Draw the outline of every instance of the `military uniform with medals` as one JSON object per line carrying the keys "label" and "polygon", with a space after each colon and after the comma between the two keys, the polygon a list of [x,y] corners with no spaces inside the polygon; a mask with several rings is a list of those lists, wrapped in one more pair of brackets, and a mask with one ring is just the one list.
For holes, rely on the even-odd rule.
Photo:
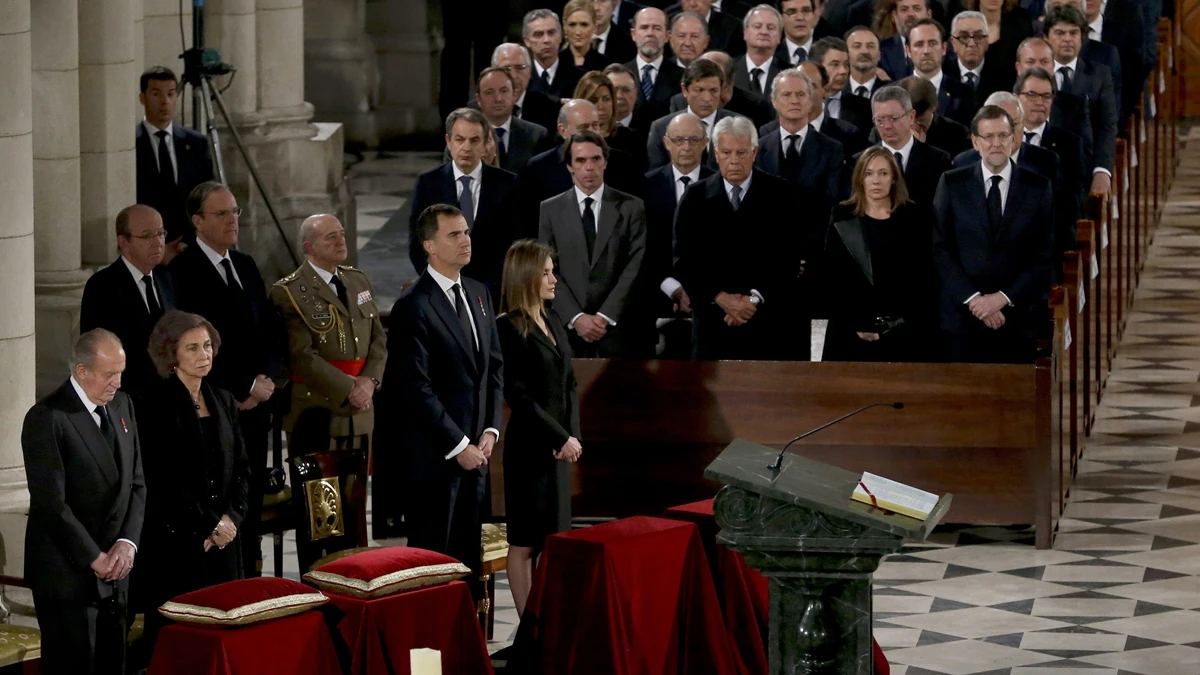
{"label": "military uniform with medals", "polygon": [[321,278],[311,262],[305,261],[297,271],[276,282],[270,290],[270,297],[286,322],[293,381],[290,410],[283,420],[283,428],[290,433],[303,412],[312,408],[325,408],[331,411],[330,435],[335,438],[356,437],[373,432],[374,406],[358,412],[349,404],[348,398],[357,376],[369,376],[379,386],[387,360],[386,337],[369,281],[364,273],[349,266],[337,265],[337,277],[346,288],[347,303],[343,304],[332,286]]}

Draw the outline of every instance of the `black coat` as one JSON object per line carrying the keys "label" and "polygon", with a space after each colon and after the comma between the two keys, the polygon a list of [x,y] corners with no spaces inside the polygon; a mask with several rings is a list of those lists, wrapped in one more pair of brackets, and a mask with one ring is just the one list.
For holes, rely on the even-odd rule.
{"label": "black coat", "polygon": [[155,208],[161,215],[170,241],[182,235],[190,239],[193,234],[193,227],[185,211],[185,200],[192,189],[203,182],[213,180],[214,176],[208,141],[204,135],[178,125],[172,125],[172,135],[177,167],[177,178],[173,187],[163,185],[158,170],[158,159],[144,124],[138,122],[135,133],[135,147],[137,178],[136,193],[137,202]]}
{"label": "black coat", "polygon": [[1059,91],[1055,95],[1054,103],[1051,110],[1048,126],[1068,131],[1079,138],[1083,173],[1089,176],[1088,184],[1090,188],[1090,174],[1097,165],[1094,150],[1092,125],[1088,101],[1082,97],[1066,92]]}
{"label": "black coat", "polygon": [[[508,171],[484,164],[482,168],[475,219],[471,229],[472,247],[472,260],[463,273],[486,284],[494,298],[498,297],[505,253],[514,238],[512,209],[514,202],[517,177]],[[417,178],[413,193],[409,227],[409,258],[418,273],[424,272],[428,262],[417,228],[420,215],[428,207],[435,204],[459,205],[452,163],[446,163],[420,174]]]}
{"label": "black coat", "polygon": [[[871,144],[866,134],[862,133],[859,128],[847,122],[825,115],[822,119],[821,126],[817,131],[842,145],[844,158],[852,158]],[[760,139],[779,129],[779,120],[774,120],[759,127],[758,132]],[[853,164],[844,166],[845,172],[852,172]]]}
{"label": "black coat", "polygon": [[970,132],[967,126],[936,113],[926,133],[925,143],[942,151],[953,157],[971,148]]}
{"label": "black coat", "polygon": [[943,66],[943,76],[938,91],[938,102],[937,113],[968,128],[986,95],[979,96],[983,89],[982,84],[976,91],[961,81],[961,75],[956,60],[948,59]]}
{"label": "black coat", "polygon": [[[138,398],[160,379],[147,350],[148,339],[155,324],[162,314],[151,315],[138,287],[122,259],[118,257],[116,261],[92,275],[85,284],[80,313],[80,333],[102,327],[116,334],[124,347],[127,361],[122,380],[122,390]],[[172,278],[166,267],[158,266],[151,272],[158,302],[163,312],[175,308],[175,296]]]}
{"label": "black coat", "polygon": [[[137,546],[141,539],[145,514],[146,494],[138,421],[129,397],[119,391],[106,407],[117,439],[120,463],[108,445],[94,419],[68,380],[27,412],[22,429],[21,442],[30,498],[24,552],[25,584],[40,597],[86,604],[112,595],[114,585],[97,579],[90,566],[101,553],[107,553],[118,539],[128,539]],[[128,577],[114,584],[120,590],[128,590]]]}
{"label": "black coat", "polygon": [[897,35],[880,41],[880,61],[879,65],[891,78],[893,82],[913,74],[912,64],[907,55],[902,39]]}
{"label": "black coat", "polygon": [[734,58],[733,69],[733,79],[735,88],[762,96],[769,100],[772,85],[776,76],[780,72],[790,67],[788,59],[780,59],[774,56],[766,62],[760,82],[762,86],[762,92],[757,92],[753,89],[750,77],[750,71],[745,55]]}
{"label": "black coat", "polygon": [[807,251],[820,252],[823,246],[828,225],[830,212],[839,199],[844,161],[844,151],[840,143],[814,130],[810,126],[801,147],[798,161],[793,166],[784,157],[784,133],[782,128],[761,137],[755,161],[756,169],[785,178],[796,189],[795,196],[803,209],[798,220],[804,223],[803,231],[810,237],[804,245]]}
{"label": "black coat", "polygon": [[655,78],[651,96],[647,98],[643,96],[640,87],[643,74],[639,72],[636,59],[627,62],[623,65],[633,76],[637,90],[637,96],[631,125],[637,128],[649,128],[650,124],[670,111],[670,103],[673,96],[680,93],[683,70],[676,62],[674,58],[664,56],[658,73]]}
{"label": "black coat", "polygon": [[562,104],[560,99],[552,97],[540,92],[527,90],[524,97],[523,104],[519,110],[514,109],[514,113],[522,120],[542,126],[549,134],[550,138],[554,139],[557,133],[557,118]]}
{"label": "black coat", "polygon": [[[800,262],[809,253],[799,247],[803,237],[791,223],[800,208],[787,180],[754,170],[738,211],[734,212],[719,172],[688,188],[676,212],[675,225],[678,259],[675,275],[687,290],[693,306],[696,356],[702,359],[770,359],[808,357],[807,314],[795,296]],[[757,290],[765,299],[749,323],[734,328],[723,322],[724,312],[714,302],[719,292],[748,295]],[[731,253],[730,245],[743,233],[752,231],[773,244],[757,256]]]}
{"label": "black coat", "polygon": [[965,303],[975,293],[987,294],[1002,291],[1015,306],[1002,309],[1007,323],[999,331],[1028,340],[1036,335],[1038,317],[1043,316],[1051,283],[1051,258],[1053,246],[1053,196],[1050,181],[1028,169],[1014,165],[1000,232],[994,240],[988,233],[986,196],[981,166],[975,165],[949,171],[942,177],[934,201],[933,258],[940,280],[940,327],[954,335],[981,335],[990,330],[971,314]]}
{"label": "black coat", "polygon": [[149,494],[146,546],[150,600],[159,604],[179,594],[241,578],[241,534],[225,549],[212,548],[205,553],[203,544],[225,514],[239,530],[248,511],[251,469],[239,421],[239,414],[233,394],[202,381],[201,392],[216,430],[219,448],[209,446],[189,391],[178,377],[172,375],[160,381],[147,401],[143,432],[146,439],[146,478]]}
{"label": "black coat", "polygon": [[[1113,86],[1114,81],[1111,72],[1106,66],[1088,61],[1082,57],[1077,60],[1077,72],[1072,75],[1072,86],[1064,91],[1086,99],[1092,128],[1092,148],[1094,165],[1112,171],[1115,165],[1116,147],[1116,139],[1119,129],[1118,117],[1119,109]],[[1055,108],[1059,105],[1056,99]]]}
{"label": "black coat", "polygon": [[200,245],[195,244],[173,259],[169,267],[176,294],[176,308],[198,314],[209,320],[220,334],[221,345],[208,380],[211,385],[228,391],[240,401],[248,396],[256,376],[265,375],[279,385],[286,375],[287,346],[282,322],[274,306],[267,298],[264,282],[254,260],[248,255],[231,248],[228,253],[244,291],[239,293],[229,288],[223,274],[206,256]]}
{"label": "black coat", "polygon": [[[1110,45],[1117,54],[1118,69],[1112,68],[1114,77],[1120,82],[1114,81],[1114,92],[1120,105],[1120,119],[1125,119],[1132,113],[1144,88],[1144,78],[1147,71],[1143,66],[1143,39],[1145,34],[1143,16],[1144,7],[1129,0],[1107,0],[1104,9],[1102,35],[1098,36],[1102,44]],[[1095,42],[1097,36],[1093,36],[1087,43]],[[1085,59],[1090,56],[1084,52]]]}
{"label": "black coat", "polygon": [[869,100],[855,95],[843,93],[840,98],[840,109],[838,119],[853,125],[858,128],[861,132],[865,133],[874,127],[872,106]]}
{"label": "black coat", "polygon": [[532,68],[530,82],[528,86],[528,91],[543,93],[554,99],[571,98],[578,83],[584,71],[574,65],[573,57],[560,53],[556,72],[548,88],[543,85],[538,73],[538,66],[536,65]]}
{"label": "black coat", "polygon": [[500,163],[500,168],[515,174],[519,169],[527,164],[532,157],[547,149],[555,136],[540,125],[518,118],[513,118],[510,127],[506,144],[507,149]]}
{"label": "black coat", "polygon": [[[603,56],[611,63],[625,63],[634,59],[637,53],[635,44],[632,39],[631,30],[632,14],[629,14],[628,23],[614,24],[607,37],[607,42]],[[626,8],[630,3],[623,0],[619,9],[622,16],[627,15]]]}
{"label": "black coat", "polygon": [[576,381],[571,361],[572,355],[562,318],[547,304],[546,323],[554,337],[554,343],[535,325],[531,325],[528,335],[522,336],[508,315],[498,317],[496,324],[505,364],[504,398],[511,410],[505,431],[505,468],[543,468],[556,462],[553,456],[571,436],[580,438],[580,415]]}

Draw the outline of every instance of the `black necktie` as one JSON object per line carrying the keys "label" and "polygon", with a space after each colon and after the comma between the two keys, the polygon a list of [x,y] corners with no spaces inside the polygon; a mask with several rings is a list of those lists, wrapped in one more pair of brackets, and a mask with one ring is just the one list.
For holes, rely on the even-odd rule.
{"label": "black necktie", "polygon": [[468,343],[474,345],[477,353],[479,346],[475,344],[475,340],[472,321],[465,296],[459,284],[454,284],[451,289],[454,293],[455,301],[455,309],[458,319],[468,341]]}
{"label": "black necktie", "polygon": [[976,88],[977,80],[976,74],[973,72],[968,72],[964,75],[964,79],[967,85],[974,89]]}
{"label": "black necktie", "polygon": [[157,299],[154,287],[153,280],[151,275],[144,275],[141,279],[145,287],[146,296],[146,300],[149,312],[152,318],[158,318],[162,313],[161,307]]}
{"label": "black necktie", "polygon": [[349,309],[348,297],[347,290],[343,282],[337,274],[334,274],[331,280],[331,283],[334,287],[338,298],[345,308]]}
{"label": "black necktie", "polygon": [[497,155],[499,163],[503,167],[506,163],[507,156],[505,140],[505,136],[507,132],[504,128],[496,127],[495,131],[497,138]]}
{"label": "black necktie", "polygon": [[793,64],[797,65],[802,62],[807,58],[807,51],[802,47],[797,47],[793,54],[795,58]]}
{"label": "black necktie", "polygon": [[514,117],[521,118],[521,105],[514,105],[512,114]]}
{"label": "black necktie", "polygon": [[1029,144],[1033,144],[1034,138],[1038,135],[1036,132],[1028,131],[1024,131],[1024,137],[1025,143]]}
{"label": "black necktie", "polygon": [[551,82],[551,77],[548,69],[542,71],[540,78],[542,85],[542,91],[547,92],[550,90]]}
{"label": "black necktie", "polygon": [[754,93],[763,94],[763,86],[759,79],[763,73],[763,69],[755,67],[750,71],[751,83],[751,89]]}
{"label": "black necktie", "polygon": [[115,459],[119,460],[116,434],[107,411],[106,406],[97,406],[95,410],[100,419],[100,430],[102,435],[113,453]]}
{"label": "black necktie", "polygon": [[160,130],[154,135],[159,139],[158,146],[158,167],[161,180],[172,187],[176,184],[173,167],[170,159],[168,146],[169,140],[166,130]]}
{"label": "black necktie", "polygon": [[231,290],[241,291],[243,290],[240,284],[234,275],[231,260],[225,257],[220,263],[225,272],[226,282],[228,286]]}
{"label": "black necktie", "polygon": [[1059,89],[1062,91],[1070,92],[1072,85],[1072,68],[1063,65],[1058,71],[1062,77],[1062,83]]}
{"label": "black necktie", "polygon": [[459,197],[459,206],[466,221],[469,229],[473,229],[475,214],[475,209],[473,195],[471,189],[472,177],[465,175],[458,179],[462,186],[461,193]]}
{"label": "black necktie", "polygon": [[731,206],[736,213],[740,209],[742,186],[733,186],[731,190],[730,196]]}
{"label": "black necktie", "polygon": [[583,228],[587,251],[589,262],[592,258],[595,244],[597,236],[595,215],[592,208],[594,201],[590,196],[583,200],[584,207],[582,215]]}
{"label": "black necktie", "polygon": [[990,178],[991,184],[987,196],[987,206],[990,235],[994,238],[999,231],[1002,219],[1002,204],[999,184],[1002,179],[1000,175],[995,175]]}
{"label": "black necktie", "polygon": [[686,192],[687,188],[690,183],[692,179],[688,176],[681,176],[679,180],[682,184],[682,188],[681,195]]}
{"label": "black necktie", "polygon": [[898,152],[894,152],[894,156],[895,158],[901,173],[903,173],[904,169],[904,164],[903,157],[902,153]]}
{"label": "black necktie", "polygon": [[855,90],[855,94],[860,97],[865,98],[869,98],[868,92],[867,88],[863,85],[859,85]]}

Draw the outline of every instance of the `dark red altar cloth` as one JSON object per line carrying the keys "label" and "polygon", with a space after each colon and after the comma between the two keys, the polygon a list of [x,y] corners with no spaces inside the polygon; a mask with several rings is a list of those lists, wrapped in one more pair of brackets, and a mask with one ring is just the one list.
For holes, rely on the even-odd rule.
{"label": "dark red altar cloth", "polygon": [[211,628],[194,625],[174,624],[167,626],[160,632],[148,671],[148,675],[274,675],[278,673],[293,675],[325,675],[341,673],[341,669],[324,615],[319,611],[308,611],[300,614],[239,628]]}
{"label": "dark red altar cloth", "polygon": [[443,675],[491,675],[493,669],[467,585],[459,580],[446,584],[373,599],[361,599],[327,592],[330,601],[343,615],[337,623],[337,629],[348,646],[351,654],[350,675],[410,675],[409,650],[419,648],[431,648],[441,651]]}
{"label": "dark red altar cloth", "polygon": [[548,537],[522,621],[519,644],[536,664],[534,670],[550,675],[733,675],[737,673],[699,532],[694,524],[665,519],[639,516]]}

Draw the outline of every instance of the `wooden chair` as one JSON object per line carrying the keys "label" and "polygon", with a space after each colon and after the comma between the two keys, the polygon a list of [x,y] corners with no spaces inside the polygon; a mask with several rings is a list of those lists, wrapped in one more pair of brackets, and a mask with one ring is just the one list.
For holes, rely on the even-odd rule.
{"label": "wooden chair", "polygon": [[507,532],[506,524],[487,523],[482,526],[481,539],[482,559],[481,580],[484,591],[484,598],[480,600],[478,608],[480,624],[488,640],[493,639],[495,616],[495,575],[501,571],[506,571],[506,559],[508,551]]}

